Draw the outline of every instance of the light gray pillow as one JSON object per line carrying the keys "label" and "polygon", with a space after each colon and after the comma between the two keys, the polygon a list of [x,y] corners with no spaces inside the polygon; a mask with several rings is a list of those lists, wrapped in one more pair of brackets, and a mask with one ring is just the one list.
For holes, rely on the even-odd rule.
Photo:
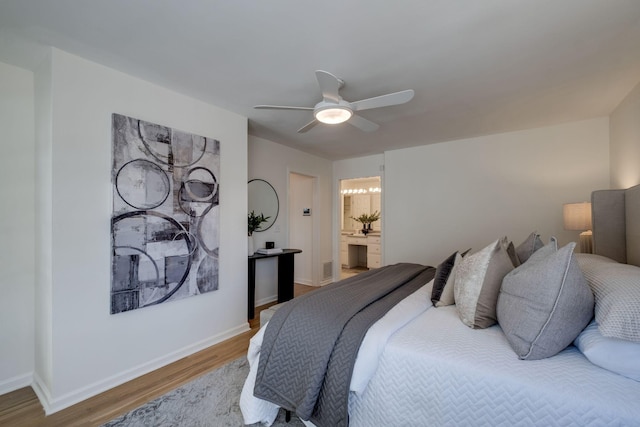
{"label": "light gray pillow", "polygon": [[532,254],[545,245],[540,238],[540,235],[533,231],[527,238],[527,239],[515,248],[519,264],[522,264],[527,261]]}
{"label": "light gray pillow", "polygon": [[553,356],[571,344],[593,317],[594,298],[585,278],[573,255],[575,243],[571,243],[557,251],[553,250],[557,244],[553,238],[551,243],[533,254],[528,261],[515,269],[504,278],[497,305],[497,319],[509,343],[521,360],[536,360]]}
{"label": "light gray pillow", "polygon": [[599,330],[603,336],[622,339],[640,343],[640,267],[619,263],[605,257],[591,254],[576,254],[576,258],[595,296],[595,316]]}
{"label": "light gray pillow", "polygon": [[466,325],[472,328],[486,328],[496,323],[496,307],[499,290],[504,276],[514,268],[508,252],[509,243],[505,237],[494,242],[478,252],[464,257],[460,263],[456,264],[454,280],[454,294],[456,307],[461,320]]}
{"label": "light gray pillow", "polygon": [[527,261],[531,261],[532,264],[544,259],[547,257],[556,253],[558,249],[557,240],[553,235],[550,239],[548,244],[543,246],[530,255]]}

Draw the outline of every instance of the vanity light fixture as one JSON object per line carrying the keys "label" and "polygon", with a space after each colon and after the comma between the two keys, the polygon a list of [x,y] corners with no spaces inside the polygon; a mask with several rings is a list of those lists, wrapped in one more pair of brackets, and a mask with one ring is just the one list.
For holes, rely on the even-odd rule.
{"label": "vanity light fixture", "polygon": [[371,187],[368,189],[364,188],[354,189],[345,189],[341,190],[341,194],[360,194],[377,193],[381,193],[381,188],[379,187]]}

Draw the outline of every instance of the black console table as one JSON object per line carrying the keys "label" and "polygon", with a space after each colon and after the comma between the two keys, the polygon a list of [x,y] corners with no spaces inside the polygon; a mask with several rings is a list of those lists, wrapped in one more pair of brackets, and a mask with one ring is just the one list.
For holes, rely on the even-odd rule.
{"label": "black console table", "polygon": [[255,316],[255,280],[256,260],[266,258],[278,257],[278,288],[277,286],[278,303],[284,302],[292,299],[294,295],[294,254],[303,252],[299,249],[283,249],[283,251],[275,254],[264,254],[256,253],[248,257],[248,318],[252,320]]}

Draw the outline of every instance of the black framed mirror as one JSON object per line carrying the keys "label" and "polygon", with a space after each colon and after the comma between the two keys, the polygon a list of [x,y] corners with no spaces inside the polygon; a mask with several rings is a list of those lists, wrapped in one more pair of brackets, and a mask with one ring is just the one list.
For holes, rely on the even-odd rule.
{"label": "black framed mirror", "polygon": [[270,218],[255,232],[261,232],[267,230],[272,227],[278,217],[279,209],[279,201],[277,193],[272,185],[268,182],[262,179],[253,179],[248,182],[248,213],[253,211],[257,215],[261,213],[265,216]]}

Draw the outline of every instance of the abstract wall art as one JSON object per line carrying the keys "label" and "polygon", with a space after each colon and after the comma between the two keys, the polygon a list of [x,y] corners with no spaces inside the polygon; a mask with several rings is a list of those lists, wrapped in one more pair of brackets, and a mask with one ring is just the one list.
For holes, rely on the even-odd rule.
{"label": "abstract wall art", "polygon": [[149,122],[117,114],[112,114],[112,161],[113,213],[111,221],[111,314],[119,313],[218,290],[220,142],[214,139],[196,135]]}

